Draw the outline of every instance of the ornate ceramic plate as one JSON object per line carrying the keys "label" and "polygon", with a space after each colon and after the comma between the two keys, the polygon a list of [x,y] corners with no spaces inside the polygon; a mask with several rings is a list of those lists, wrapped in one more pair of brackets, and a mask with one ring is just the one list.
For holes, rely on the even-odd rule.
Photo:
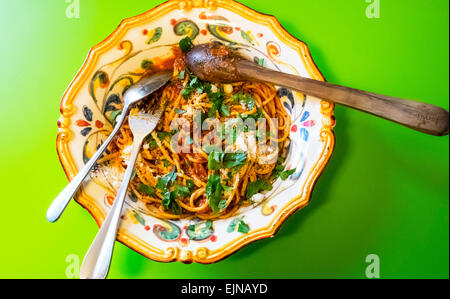
{"label": "ornate ceramic plate", "polygon": [[[152,64],[152,59],[166,55],[171,46],[187,35],[197,44],[216,40],[239,48],[243,55],[270,68],[319,80],[323,78],[313,61],[306,45],[285,31],[275,17],[259,13],[239,3],[229,0],[171,0],[141,15],[124,20],[108,38],[91,49],[83,66],[64,94],[60,107],[62,115],[58,122],[57,151],[63,167],[69,179],[73,177],[111,131],[111,123],[118,112],[116,106],[121,104],[123,92],[138,80],[143,72]],[[314,183],[326,164],[333,150],[334,144],[333,128],[334,124],[333,107],[331,103],[282,88],[277,88],[280,97],[293,122],[291,128],[291,143],[287,159],[288,168],[297,170],[287,181],[276,180],[273,188],[262,203],[239,210],[237,214],[228,219],[211,221],[188,220],[170,221],[149,216],[142,204],[131,197],[126,199],[118,240],[138,252],[154,260],[166,262],[174,261],[208,263],[217,262],[251,242],[274,235],[281,224],[291,213],[307,205]],[[76,200],[91,213],[99,226],[104,221],[121,179],[112,179],[116,174],[101,170],[93,173],[77,195]]]}

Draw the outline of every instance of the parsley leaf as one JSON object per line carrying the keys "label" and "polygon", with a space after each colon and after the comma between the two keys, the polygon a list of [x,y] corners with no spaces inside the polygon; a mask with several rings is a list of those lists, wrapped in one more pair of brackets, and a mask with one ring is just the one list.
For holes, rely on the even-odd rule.
{"label": "parsley leaf", "polygon": [[235,102],[239,102],[241,105],[245,106],[248,110],[252,110],[253,109],[255,105],[255,101],[250,94],[246,93],[243,93],[241,90],[240,92],[234,95],[233,94],[233,99]]}
{"label": "parsley leaf", "polygon": [[213,151],[209,154],[208,159],[208,169],[214,170],[218,170],[224,168],[230,169],[235,167],[238,166],[245,164],[245,160],[247,159],[247,153],[222,153],[214,151]]}
{"label": "parsley leaf", "polygon": [[166,159],[164,159],[162,160],[164,167],[168,167],[170,164],[170,162]]}
{"label": "parsley leaf", "polygon": [[208,159],[208,169],[213,170],[219,170],[221,167],[222,162],[225,154],[219,152],[213,151],[209,154]]}
{"label": "parsley leaf", "polygon": [[289,178],[289,176],[291,176],[294,172],[295,174],[296,169],[294,168],[295,169],[287,170],[286,170],[280,173],[279,176],[283,181]]}
{"label": "parsley leaf", "polygon": [[195,91],[200,94],[204,92],[210,93],[211,87],[210,83],[205,83],[201,81],[198,77],[192,76],[190,81],[189,82],[181,91],[182,96],[186,99],[189,99],[190,95]]}
{"label": "parsley leaf", "polygon": [[157,132],[157,135],[160,140],[163,141],[168,137],[170,138],[168,139],[171,139],[175,133],[176,131],[169,132],[161,131],[162,132]]}
{"label": "parsley leaf", "polygon": [[193,44],[191,39],[189,38],[191,37],[186,36],[186,37],[180,40],[179,45],[180,48],[183,53],[186,53],[192,49],[194,45]]}
{"label": "parsley leaf", "polygon": [[146,185],[146,184],[141,183],[137,188],[139,192],[144,193],[149,196],[155,196],[156,193],[154,192],[156,191],[154,187]]}
{"label": "parsley leaf", "polygon": [[206,93],[212,105],[208,112],[208,117],[215,117],[217,110],[221,115],[230,116],[229,106],[223,106],[222,104],[225,99],[225,96],[222,90],[218,90],[217,92],[213,92],[211,84],[207,82],[204,82],[197,77],[193,76],[190,81],[181,91],[182,96],[186,99],[188,99],[194,91],[200,94]]}
{"label": "parsley leaf", "polygon": [[194,181],[190,180],[187,180],[186,183],[186,185],[189,189],[190,190],[195,186]]}
{"label": "parsley leaf", "polygon": [[230,107],[227,105],[222,105],[221,107],[221,111],[223,115],[228,116],[230,116]]}
{"label": "parsley leaf", "polygon": [[151,149],[155,149],[159,146],[158,145],[155,139],[150,135],[149,134],[146,138],[146,140],[149,145]]}
{"label": "parsley leaf", "polygon": [[180,185],[176,185],[174,190],[176,197],[179,196],[184,197],[188,197],[190,194],[190,189],[186,186]]}
{"label": "parsley leaf", "polygon": [[173,167],[172,171],[167,175],[163,177],[158,178],[158,181],[156,187],[162,191],[168,190],[167,189],[168,185],[174,182],[177,176],[177,175],[175,172],[175,167]]}
{"label": "parsley leaf", "polygon": [[220,175],[218,174],[213,174],[209,176],[205,191],[206,196],[208,196],[208,202],[211,209],[214,213],[218,213],[220,211],[219,204],[220,203],[222,194],[223,188],[220,182]]}
{"label": "parsley leaf", "polygon": [[[229,109],[225,108],[221,108],[223,107],[224,96],[222,92],[220,91],[219,91],[215,93],[208,93],[208,97],[212,103],[212,107],[209,109],[208,113],[208,117],[215,117],[216,115],[216,111],[220,112],[219,113],[219,114],[229,116]],[[228,115],[225,114],[228,113]]]}
{"label": "parsley leaf", "polygon": [[189,99],[190,96],[193,91],[193,88],[189,86],[187,86],[181,90],[181,95],[182,95],[184,99]]}
{"label": "parsley leaf", "polygon": [[164,193],[162,201],[162,204],[165,210],[170,210],[174,212],[176,214],[181,214],[181,207],[177,201],[176,200],[176,196],[175,192],[166,191],[168,192]]}
{"label": "parsley leaf", "polygon": [[218,205],[218,208],[221,210],[225,210],[223,209],[227,208],[227,201],[225,200],[221,200]]}
{"label": "parsley leaf", "polygon": [[285,166],[283,166],[285,159],[280,157],[281,158],[278,158],[277,164],[274,169],[272,173],[272,178],[274,179],[280,177],[283,181],[289,178],[289,176],[296,172],[296,168],[289,170],[285,170]]}
{"label": "parsley leaf", "polygon": [[247,200],[250,200],[253,196],[254,195],[262,191],[268,191],[272,190],[272,184],[262,179],[258,179],[260,180],[257,180],[248,184],[247,189],[246,196]]}
{"label": "parsley leaf", "polygon": [[245,160],[247,159],[247,153],[226,153],[228,154],[225,154],[223,165],[225,169],[226,168],[230,169],[237,166],[245,164]]}

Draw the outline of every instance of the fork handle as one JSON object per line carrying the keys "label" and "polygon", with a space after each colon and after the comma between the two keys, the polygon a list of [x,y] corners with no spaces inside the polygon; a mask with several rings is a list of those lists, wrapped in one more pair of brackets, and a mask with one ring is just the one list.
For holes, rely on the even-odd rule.
{"label": "fork handle", "polygon": [[82,183],[87,175],[100,157],[106,149],[112,140],[119,130],[125,118],[126,112],[126,107],[120,116],[118,116],[117,124],[116,124],[114,129],[110,135],[96,152],[93,156],[63,190],[54,200],[48,209],[46,217],[49,222],[54,222],[59,219],[61,215],[79,187]]}
{"label": "fork handle", "polygon": [[118,229],[119,221],[122,209],[126,196],[128,187],[143,138],[133,141],[133,143],[129,162],[122,182],[114,201],[113,205],[101,227],[97,235],[86,254],[80,269],[80,278],[85,279],[105,279],[108,273],[115,242]]}

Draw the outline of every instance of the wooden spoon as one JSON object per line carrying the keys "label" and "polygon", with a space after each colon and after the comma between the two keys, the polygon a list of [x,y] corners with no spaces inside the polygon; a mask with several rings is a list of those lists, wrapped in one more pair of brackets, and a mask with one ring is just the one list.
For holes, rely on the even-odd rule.
{"label": "wooden spoon", "polygon": [[203,80],[216,83],[229,83],[243,81],[262,81],[285,87],[319,98],[324,99],[369,113],[400,124],[421,132],[437,136],[443,136],[449,134],[449,112],[442,108],[430,104],[382,95],[311,79],[275,71],[258,65],[251,61],[245,59],[235,51],[223,45],[214,43],[196,45],[187,53],[185,58],[188,68],[197,76]]}

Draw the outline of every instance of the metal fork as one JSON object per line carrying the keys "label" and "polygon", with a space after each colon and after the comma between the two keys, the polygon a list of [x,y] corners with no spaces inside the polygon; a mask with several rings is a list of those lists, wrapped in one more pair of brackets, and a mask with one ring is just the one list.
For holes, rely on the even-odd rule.
{"label": "metal fork", "polygon": [[129,125],[133,135],[133,141],[130,158],[125,173],[124,177],[119,190],[115,198],[113,205],[93,242],[90,247],[82,263],[80,273],[80,278],[97,279],[106,278],[110,264],[115,241],[118,229],[118,225],[121,213],[134,167],[136,161],[144,138],[154,130],[160,119],[163,109],[162,103],[158,102],[154,112],[150,114],[141,112],[137,115],[129,115]]}
{"label": "metal fork", "polygon": [[75,193],[78,189],[91,169],[96,163],[96,162],[101,156],[120,128],[127,115],[129,108],[136,103],[160,88],[169,81],[172,75],[173,74],[169,70],[164,72],[159,72],[144,78],[129,89],[127,91],[124,96],[124,104],[122,112],[118,117],[113,131],[93,156],[79,172],[54,200],[48,209],[47,214],[47,220],[50,222],[54,222],[58,220]]}

